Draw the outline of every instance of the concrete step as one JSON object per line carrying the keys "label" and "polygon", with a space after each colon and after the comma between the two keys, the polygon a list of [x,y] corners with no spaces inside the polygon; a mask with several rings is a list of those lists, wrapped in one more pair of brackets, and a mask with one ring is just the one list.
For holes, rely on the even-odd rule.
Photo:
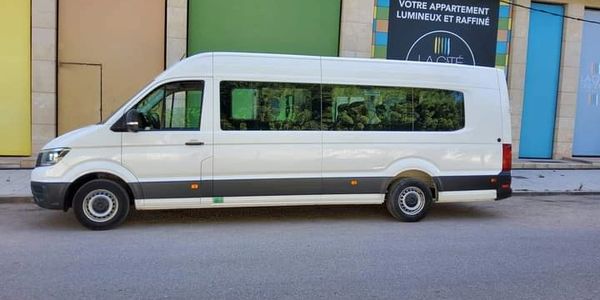
{"label": "concrete step", "polygon": [[512,165],[513,169],[538,169],[559,170],[570,169],[574,170],[581,169],[600,169],[600,160],[595,162],[586,160],[569,158],[569,159],[556,160],[546,159],[521,159],[513,160]]}
{"label": "concrete step", "polygon": [[25,158],[21,157],[0,157],[0,170],[5,169],[30,169],[34,167],[35,165],[35,158],[29,157]]}

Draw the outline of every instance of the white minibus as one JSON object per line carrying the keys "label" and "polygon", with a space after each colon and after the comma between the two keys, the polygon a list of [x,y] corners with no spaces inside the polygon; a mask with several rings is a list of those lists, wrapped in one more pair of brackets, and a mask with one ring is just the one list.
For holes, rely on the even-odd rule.
{"label": "white minibus", "polygon": [[31,176],[31,186],[35,202],[42,208],[67,210],[72,207],[78,220],[89,229],[110,229],[122,223],[130,210],[311,205],[384,204],[394,218],[404,221],[417,221],[423,218],[434,203],[501,199],[511,196],[511,131],[508,94],[504,72],[493,68],[447,64],[367,59],[243,53],[203,53],[185,59],[167,69],[102,123],[82,128],[57,137],[42,148]]}

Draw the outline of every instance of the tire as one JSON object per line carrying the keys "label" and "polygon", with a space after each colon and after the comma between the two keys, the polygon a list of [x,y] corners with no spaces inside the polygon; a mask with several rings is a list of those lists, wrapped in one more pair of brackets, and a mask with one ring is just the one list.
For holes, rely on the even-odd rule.
{"label": "tire", "polygon": [[84,226],[92,230],[105,230],[113,228],[123,223],[129,213],[130,205],[130,200],[127,192],[121,185],[111,180],[103,179],[96,179],[86,183],[78,189],[73,198],[73,210],[78,221]]}
{"label": "tire", "polygon": [[430,188],[425,184],[417,179],[401,179],[392,185],[389,190],[386,199],[386,207],[392,216],[401,221],[406,222],[417,222],[426,216],[432,205],[433,199]]}

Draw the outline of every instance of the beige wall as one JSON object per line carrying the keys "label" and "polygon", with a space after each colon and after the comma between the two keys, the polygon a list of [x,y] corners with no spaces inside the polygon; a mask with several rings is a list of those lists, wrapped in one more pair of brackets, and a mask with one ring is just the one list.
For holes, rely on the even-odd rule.
{"label": "beige wall", "polygon": [[341,57],[354,57],[371,58],[372,28],[374,9],[374,2],[362,0],[342,0],[340,36],[340,47],[339,52]]}
{"label": "beige wall", "polygon": [[[32,50],[32,157],[0,157],[0,168],[12,167],[33,167],[36,156],[41,147],[56,136],[57,128],[57,118],[56,114],[57,106],[57,80],[56,76],[57,70],[57,12],[58,0],[31,0]],[[167,37],[166,54],[168,65],[178,61],[185,52],[186,47],[187,11],[187,0],[167,0],[167,24],[166,33]],[[161,45],[165,45],[164,39]]]}
{"label": "beige wall", "polygon": [[[557,159],[568,158],[572,156],[572,147],[579,72],[579,58],[581,50],[583,22],[565,18],[564,26],[559,88],[559,95],[557,101],[553,158]],[[529,25],[529,10],[515,7],[513,11],[511,48],[510,49],[508,82],[511,107],[513,146],[513,155],[515,159],[518,157],[523,103],[524,85],[526,67],[527,45]],[[340,55],[348,57],[371,57],[370,49],[372,41],[373,1],[344,0],[342,6],[342,20],[340,46]],[[545,0],[542,2],[565,4],[565,14],[575,17],[582,18],[586,7],[591,8],[600,8],[600,0],[573,0],[569,1],[551,0]],[[530,6],[531,0],[514,0],[515,3]]]}
{"label": "beige wall", "polygon": [[[513,148],[513,158],[518,158],[521,123],[521,117],[523,105],[527,50],[529,19],[529,10],[514,8],[512,16],[512,35],[509,62],[509,74],[508,78],[509,94],[511,105],[511,117]],[[515,0],[515,3],[530,6],[530,0]]]}
{"label": "beige wall", "polygon": [[[44,144],[55,136],[56,129],[56,72],[57,42],[56,38],[57,22],[57,0],[32,0],[32,142],[34,155]],[[571,157],[574,123],[582,29],[583,25],[579,21],[565,20],[561,66],[561,72],[555,134],[554,158]],[[513,11],[513,26],[508,78],[511,102],[513,135],[513,152],[516,158],[518,154],[526,60],[529,17],[529,11],[515,7]],[[351,57],[371,57],[371,50],[373,9],[373,1],[357,0],[342,0],[342,7],[340,45],[340,56]],[[167,66],[179,61],[186,51],[187,25],[187,0],[167,0],[166,23],[166,37],[162,37],[166,53],[166,62]],[[600,0],[574,0],[568,1],[548,0],[543,2],[566,4],[566,14],[581,18],[585,7],[600,8]],[[0,157],[0,166],[25,167],[32,165],[32,158],[12,158]],[[530,0],[514,0],[518,4],[530,5]],[[125,98],[135,91],[119,90],[118,94],[126,94]],[[113,102],[126,100],[113,96]],[[134,83],[139,86],[144,83]],[[60,0],[65,2],[74,0]]]}
{"label": "beige wall", "polygon": [[[561,62],[554,138],[553,159],[571,158],[572,154],[572,146],[579,77],[579,68],[582,39],[583,23],[577,20],[565,19],[563,30],[563,42],[561,54]],[[529,21],[529,10],[514,8],[513,13],[513,28],[509,66],[509,93],[511,101],[511,108],[513,135],[513,153],[514,159],[518,157],[524,90],[524,84],[526,67],[527,45]],[[600,1],[592,0],[567,1],[547,0],[543,2],[565,4],[565,15],[582,18],[586,7],[591,8],[600,8]],[[515,3],[530,6],[531,0],[516,0]]]}
{"label": "beige wall", "polygon": [[187,0],[167,0],[167,25],[166,48],[166,66],[168,67],[179,61],[186,56],[187,48]]}
{"label": "beige wall", "polygon": [[[56,125],[56,44],[57,0],[32,0],[32,110],[32,151],[34,156],[40,148],[50,140],[55,137]],[[32,163],[30,159],[29,161],[24,161],[24,165],[28,165]]]}
{"label": "beige wall", "polygon": [[55,81],[56,51],[56,0],[31,0],[31,24],[32,28],[31,33],[31,91],[32,143],[32,157],[0,157],[0,167],[33,167],[35,157],[40,148],[51,139],[55,137],[56,123],[55,112],[56,108]]}

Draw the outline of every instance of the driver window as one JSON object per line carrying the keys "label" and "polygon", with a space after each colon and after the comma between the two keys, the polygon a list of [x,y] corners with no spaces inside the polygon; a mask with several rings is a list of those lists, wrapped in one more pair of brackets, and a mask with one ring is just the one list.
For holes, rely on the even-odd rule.
{"label": "driver window", "polygon": [[166,84],[156,89],[140,101],[134,108],[138,110],[142,117],[142,124],[140,124],[140,131],[165,130],[198,130],[200,127],[200,120],[202,103],[203,87],[204,85],[202,81],[195,81],[193,82],[178,82]]}

